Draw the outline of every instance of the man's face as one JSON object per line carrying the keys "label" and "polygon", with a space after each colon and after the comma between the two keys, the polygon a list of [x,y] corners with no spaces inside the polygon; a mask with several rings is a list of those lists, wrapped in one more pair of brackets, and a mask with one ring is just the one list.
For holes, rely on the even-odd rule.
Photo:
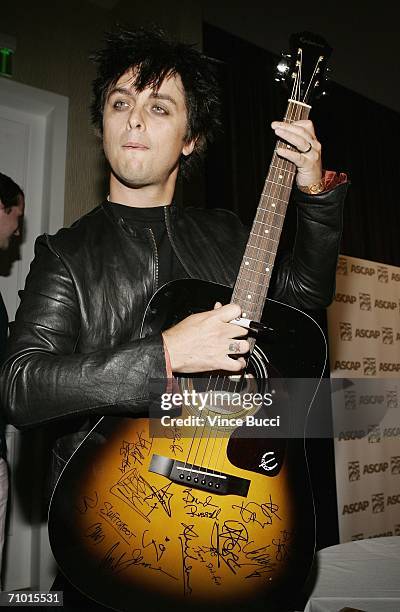
{"label": "man's face", "polygon": [[24,197],[19,196],[17,205],[11,207],[6,210],[0,199],[0,249],[5,251],[8,247],[12,236],[20,234],[20,219],[24,212]]}
{"label": "man's face", "polygon": [[130,69],[118,81],[109,93],[103,113],[103,143],[105,154],[118,181],[130,187],[137,188],[152,185],[163,188],[167,184],[174,185],[178,169],[180,154],[190,154],[194,146],[193,142],[185,143],[187,129],[187,114],[183,86],[179,76],[164,79],[158,91],[148,88],[140,92],[136,91],[133,86],[134,75]]}

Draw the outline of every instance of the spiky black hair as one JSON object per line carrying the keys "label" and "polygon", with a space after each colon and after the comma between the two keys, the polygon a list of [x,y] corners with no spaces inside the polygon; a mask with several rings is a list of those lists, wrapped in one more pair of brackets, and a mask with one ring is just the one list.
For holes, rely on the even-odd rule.
{"label": "spiky black hair", "polygon": [[92,124],[102,133],[103,112],[108,93],[124,73],[132,67],[135,71],[134,87],[139,91],[151,86],[156,92],[165,77],[179,75],[184,88],[187,113],[187,130],[185,142],[197,139],[193,153],[186,157],[182,155],[181,164],[182,173],[186,174],[202,156],[208,143],[212,141],[220,125],[219,116],[220,106],[217,80],[211,62],[191,45],[186,44],[169,39],[157,25],[149,29],[141,28],[133,31],[118,27],[116,31],[107,33],[105,37],[105,47],[93,53],[90,57],[97,66],[97,75],[92,85],[93,96],[91,106]]}

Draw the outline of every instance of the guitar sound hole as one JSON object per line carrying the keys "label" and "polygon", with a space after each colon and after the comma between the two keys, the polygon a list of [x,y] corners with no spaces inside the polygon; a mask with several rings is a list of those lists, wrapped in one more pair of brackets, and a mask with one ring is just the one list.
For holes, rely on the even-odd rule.
{"label": "guitar sound hole", "polygon": [[232,374],[224,372],[214,373],[210,376],[183,377],[179,379],[181,389],[187,392],[188,401],[186,405],[190,412],[196,412],[198,407],[202,406],[203,415],[207,413],[225,415],[253,414],[260,408],[260,404],[255,405],[252,400],[255,395],[259,396],[265,394],[268,388],[268,381],[267,377],[260,378],[257,374],[257,370],[250,361],[245,373]]}

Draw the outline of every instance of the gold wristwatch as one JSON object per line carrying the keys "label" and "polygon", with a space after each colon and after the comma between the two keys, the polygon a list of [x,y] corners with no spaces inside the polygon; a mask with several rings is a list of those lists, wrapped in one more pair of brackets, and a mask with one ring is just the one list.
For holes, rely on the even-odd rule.
{"label": "gold wristwatch", "polygon": [[299,185],[298,186],[299,190],[307,194],[315,195],[325,191],[325,182],[323,178],[318,182],[307,186]]}

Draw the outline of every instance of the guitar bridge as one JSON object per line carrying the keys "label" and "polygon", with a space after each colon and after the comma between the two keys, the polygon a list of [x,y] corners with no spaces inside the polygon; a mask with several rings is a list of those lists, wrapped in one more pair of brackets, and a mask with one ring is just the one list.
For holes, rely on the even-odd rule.
{"label": "guitar bridge", "polygon": [[249,480],[223,473],[214,471],[209,469],[191,464],[187,464],[157,454],[153,454],[149,468],[149,471],[166,477],[172,482],[193,488],[215,493],[221,495],[227,495],[232,494],[246,497],[250,484]]}

